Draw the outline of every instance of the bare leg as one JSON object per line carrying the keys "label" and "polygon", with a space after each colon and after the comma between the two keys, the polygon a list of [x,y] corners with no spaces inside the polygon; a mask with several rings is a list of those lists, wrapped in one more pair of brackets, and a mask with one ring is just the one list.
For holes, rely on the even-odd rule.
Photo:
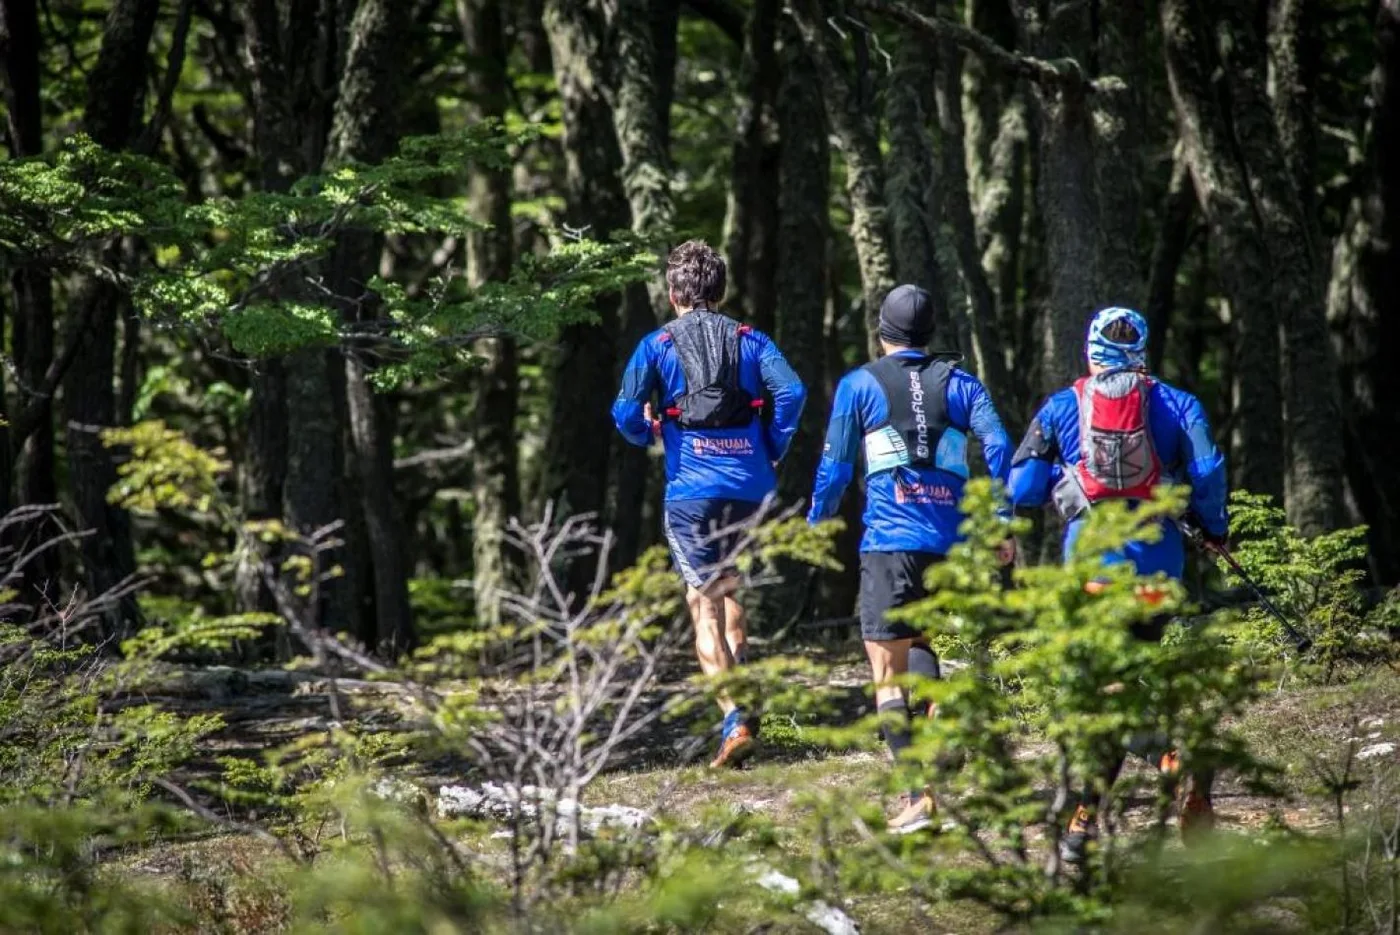
{"label": "bare leg", "polygon": [[[725,635],[725,599],[721,596],[711,596],[704,591],[692,587],[687,589],[687,601],[695,630],[697,655],[703,674],[714,676],[734,668],[735,662]],[[736,706],[727,696],[720,696],[718,700],[723,711],[727,714]]]}
{"label": "bare leg", "polygon": [[747,657],[746,612],[744,608],[730,593],[724,597],[725,629],[725,637],[732,656],[737,664],[745,663]]}
{"label": "bare leg", "polygon": [[890,682],[895,678],[908,672],[909,649],[912,641],[908,639],[881,641],[867,640],[864,645],[871,665],[873,682],[875,686],[877,707],[896,700],[903,701],[905,692],[902,687]]}

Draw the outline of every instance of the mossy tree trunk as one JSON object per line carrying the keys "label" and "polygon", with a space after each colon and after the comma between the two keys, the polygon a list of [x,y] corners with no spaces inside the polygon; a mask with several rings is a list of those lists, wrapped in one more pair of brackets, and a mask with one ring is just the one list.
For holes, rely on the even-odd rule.
{"label": "mossy tree trunk", "polygon": [[[361,621],[361,638],[391,658],[413,647],[414,637],[407,585],[406,550],[393,483],[394,421],[390,397],[374,392],[368,381],[374,365],[352,349],[345,355],[343,376],[357,503],[345,506],[360,513],[371,565],[372,601],[355,594],[363,612],[372,606],[372,627]],[[411,66],[411,8],[397,0],[360,0],[350,24],[344,72],[340,81],[328,152],[329,164],[380,162],[394,152],[400,135],[398,114],[405,74]],[[337,295],[341,296],[345,321],[365,324],[378,316],[367,282],[376,270],[382,239],[359,230],[343,234],[330,261],[330,277]],[[299,414],[293,409],[293,432]]]}
{"label": "mossy tree trunk", "polygon": [[[107,493],[117,477],[114,459],[101,440],[101,431],[116,425],[115,362],[117,328],[122,315],[133,313],[126,295],[110,277],[85,276],[75,290],[73,314],[87,324],[63,383],[70,488],[79,527],[92,533],[83,540],[83,556],[88,586],[93,595],[109,591],[136,571],[128,514],[107,501]],[[117,0],[107,13],[99,55],[89,75],[82,129],[98,144],[109,150],[127,149],[140,133],[148,53],[160,6],[158,0]],[[135,624],[137,612],[133,601],[122,601],[106,618],[111,633],[123,633]],[[101,263],[120,265],[123,249],[115,243],[102,250]]]}
{"label": "mossy tree trunk", "polygon": [[[507,522],[520,513],[519,453],[516,432],[519,375],[518,350],[514,337],[504,334],[477,342],[475,350],[483,362],[476,378],[477,405],[471,426],[473,445],[472,486],[475,513],[472,525],[473,583],[477,619],[490,626],[499,625],[502,593],[516,583],[520,571],[517,553],[506,545]],[[465,44],[471,105],[474,118],[504,120],[509,106],[508,47],[501,0],[457,0],[458,18]],[[490,224],[490,229],[469,233],[466,244],[467,278],[472,285],[508,278],[513,264],[514,234],[511,215],[512,171],[477,167],[472,173],[469,196],[472,216]]]}
{"label": "mossy tree trunk", "polygon": [[1231,458],[1235,486],[1282,498],[1284,490],[1285,461],[1279,323],[1271,281],[1275,271],[1258,220],[1259,208],[1250,187],[1250,174],[1242,158],[1232,115],[1226,108],[1224,91],[1246,77],[1228,74],[1216,48],[1217,31],[1208,5],[1197,0],[1164,0],[1160,9],[1168,73],[1183,151],[1217,256],[1229,258],[1220,265],[1219,275],[1229,303],[1233,337],[1233,440]]}
{"label": "mossy tree trunk", "polygon": [[[606,489],[615,441],[608,409],[616,390],[619,326],[619,296],[599,296],[594,306],[598,323],[569,325],[560,332],[550,367],[551,401],[537,492],[538,503],[552,503],[558,517],[591,512],[605,520]],[[566,184],[565,222],[600,236],[629,226],[628,205],[620,183],[622,160],[606,94],[604,24],[585,4],[569,0],[545,0],[543,17],[562,109]],[[584,596],[597,566],[591,559],[574,559],[566,577],[575,595]],[[645,492],[633,489],[620,493],[640,500]]]}
{"label": "mossy tree trunk", "polygon": [[[878,335],[879,307],[894,283],[894,261],[885,196],[885,169],[879,144],[874,103],[865,96],[865,82],[848,65],[841,37],[829,24],[834,11],[829,0],[794,0],[790,9],[819,72],[826,112],[845,165],[847,194],[852,215],[850,232],[858,260],[869,357],[876,359],[881,353]],[[862,30],[851,30],[848,34],[856,44],[858,69],[869,52],[861,46],[866,40]]]}
{"label": "mossy tree trunk", "polygon": [[1375,30],[1377,56],[1371,79],[1371,111],[1365,136],[1363,187],[1351,204],[1345,228],[1334,249],[1329,296],[1329,316],[1341,369],[1345,418],[1348,478],[1368,530],[1372,570],[1379,583],[1400,583],[1400,410],[1394,403],[1400,396],[1400,272],[1400,8],[1391,2],[1379,5]]}
{"label": "mossy tree trunk", "polygon": [[768,332],[774,328],[777,298],[774,286],[777,263],[779,211],[779,145],[775,102],[781,79],[776,43],[782,0],[755,0],[747,21],[739,81],[743,91],[732,154],[724,230],[724,251],[730,275],[727,306],[743,319]]}

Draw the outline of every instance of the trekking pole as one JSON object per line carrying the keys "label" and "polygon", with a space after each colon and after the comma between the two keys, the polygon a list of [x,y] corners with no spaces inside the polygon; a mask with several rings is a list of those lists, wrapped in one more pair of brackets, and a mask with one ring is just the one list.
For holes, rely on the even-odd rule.
{"label": "trekking pole", "polygon": [[1179,525],[1183,533],[1192,544],[1203,551],[1220,557],[1254,594],[1259,602],[1271,616],[1275,618],[1300,654],[1308,651],[1312,646],[1312,640],[1300,632],[1297,628],[1267,595],[1262,588],[1244,569],[1225,545],[1212,543],[1206,541],[1202,530],[1181,521]]}

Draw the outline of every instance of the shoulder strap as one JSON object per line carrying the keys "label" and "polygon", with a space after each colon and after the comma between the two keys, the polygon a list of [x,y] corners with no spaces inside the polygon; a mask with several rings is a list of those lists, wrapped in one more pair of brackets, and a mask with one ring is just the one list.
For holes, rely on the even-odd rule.
{"label": "shoulder strap", "polygon": [[740,336],[745,328],[724,314],[707,310],[696,310],[680,317],[666,326],[665,330],[674,346],[686,379],[688,393],[713,385],[731,387],[739,385]]}
{"label": "shoulder strap", "polygon": [[[905,439],[911,463],[921,466],[933,465],[938,441],[949,426],[947,412],[947,386],[955,367],[948,360],[927,356],[888,355],[865,366],[879,385],[886,399],[888,414],[887,425]],[[884,427],[875,425],[872,430]]]}

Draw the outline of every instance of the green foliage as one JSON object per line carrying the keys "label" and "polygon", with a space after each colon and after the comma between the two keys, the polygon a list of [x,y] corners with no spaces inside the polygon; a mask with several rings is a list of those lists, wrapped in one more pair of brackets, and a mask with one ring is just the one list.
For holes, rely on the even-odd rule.
{"label": "green foliage", "polygon": [[[1361,590],[1366,556],[1365,527],[1357,527],[1306,537],[1288,523],[1284,510],[1267,497],[1237,491],[1231,501],[1231,534],[1237,541],[1235,555],[1246,572],[1271,596],[1274,603],[1313,645],[1306,659],[1314,673],[1329,680],[1340,666],[1395,657],[1393,604],[1388,602],[1369,610]],[[1290,645],[1278,621],[1261,607],[1252,608],[1240,633],[1241,643],[1260,660],[1278,661]]]}
{"label": "green foliage", "polygon": [[[1102,507],[1094,512],[1069,563],[1018,570],[1014,589],[1004,590],[994,549],[1007,533],[991,483],[974,480],[964,502],[968,538],[929,572],[930,597],[899,614],[968,663],[942,681],[907,679],[911,693],[937,703],[937,717],[916,720],[914,746],[893,772],[890,789],[934,788],[944,806],[945,830],[936,848],[921,842],[868,840],[835,868],[851,886],[869,889],[924,887],[931,898],[967,900],[989,907],[1012,923],[1068,917],[1090,924],[1110,916],[1123,872],[1160,833],[1169,797],[1165,784],[1156,785],[1160,804],[1153,831],[1113,835],[1110,821],[1086,876],[1075,875],[1054,859],[1057,844],[1082,788],[1104,793],[1101,777],[1110,758],[1134,738],[1159,737],[1158,748],[1180,750],[1185,770],[1208,768],[1258,773],[1259,767],[1225,726],[1255,694],[1255,675],[1231,653],[1217,619],[1160,643],[1135,638],[1130,628],[1181,610],[1182,590],[1170,581],[1134,577],[1129,566],[1103,566],[1099,554],[1159,532],[1158,518],[1179,512],[1180,496],[1168,495],[1135,511]],[[817,815],[849,813],[848,795],[817,806]],[[872,717],[854,729],[869,732],[877,722]],[[901,872],[881,869],[897,858]]]}
{"label": "green foliage", "polygon": [[[381,387],[471,363],[473,338],[504,331],[536,339],[572,322],[592,320],[591,300],[649,274],[653,256],[625,235],[610,243],[560,236],[546,254],[521,257],[509,280],[468,288],[458,271],[447,269],[425,289],[377,277],[368,283],[372,295],[340,294],[323,264],[334,266],[335,253],[372,235],[462,237],[483,226],[466,212],[464,200],[435,191],[435,183],[461,176],[470,166],[501,167],[535,134],[529,127],[507,131],[495,122],[481,121],[455,133],[406,139],[397,154],[376,165],[345,164],[323,174],[302,177],[287,192],[257,192],[190,203],[169,166],[140,156],[110,153],[78,134],[48,157],[0,163],[0,249],[17,261],[79,266],[100,263],[98,247],[115,237],[138,237],[150,247],[154,262],[135,271],[101,268],[129,289],[137,308],[154,320],[217,332],[238,352],[255,357],[277,356],[303,348],[344,344],[375,347],[389,361],[374,374]],[[345,309],[366,302],[378,308],[370,328],[346,320]]]}

